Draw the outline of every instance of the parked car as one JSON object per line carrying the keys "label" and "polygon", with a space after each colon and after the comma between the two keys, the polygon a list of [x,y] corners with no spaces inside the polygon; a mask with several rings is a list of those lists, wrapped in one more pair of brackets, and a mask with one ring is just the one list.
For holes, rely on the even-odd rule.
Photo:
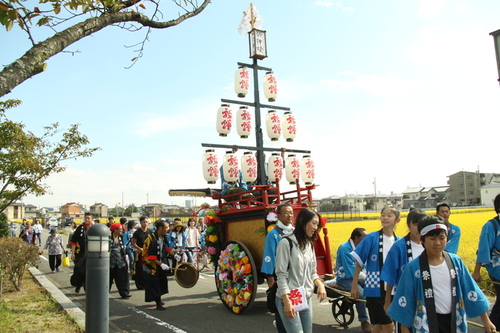
{"label": "parked car", "polygon": [[64,226],[71,226],[73,224],[74,220],[72,217],[66,217],[64,221]]}
{"label": "parked car", "polygon": [[57,228],[59,224],[58,220],[56,219],[58,218],[50,218],[47,224],[48,224],[49,227],[55,227]]}

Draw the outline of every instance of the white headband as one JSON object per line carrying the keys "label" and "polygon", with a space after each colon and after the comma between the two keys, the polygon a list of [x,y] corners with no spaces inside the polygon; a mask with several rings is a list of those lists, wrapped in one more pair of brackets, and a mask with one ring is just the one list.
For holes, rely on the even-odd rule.
{"label": "white headband", "polygon": [[420,235],[423,236],[424,236],[428,233],[433,230],[439,229],[444,230],[447,235],[448,233],[448,231],[446,225],[442,224],[432,224],[425,227],[420,231]]}

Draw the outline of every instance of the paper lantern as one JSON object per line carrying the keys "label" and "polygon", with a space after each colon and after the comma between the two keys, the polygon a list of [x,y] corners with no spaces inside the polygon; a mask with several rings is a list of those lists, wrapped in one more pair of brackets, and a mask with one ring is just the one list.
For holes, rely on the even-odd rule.
{"label": "paper lantern", "polygon": [[314,164],[313,160],[310,157],[310,155],[304,155],[303,159],[302,157],[300,168],[302,181],[306,184],[304,185],[309,185],[313,184],[315,175]]}
{"label": "paper lantern", "polygon": [[246,67],[240,66],[237,70],[235,74],[235,78],[234,85],[235,91],[238,97],[242,98],[245,97],[248,92],[249,88],[249,79],[250,75],[248,69],[247,71]]}
{"label": "paper lantern", "polygon": [[203,173],[204,179],[206,180],[208,184],[215,184],[215,183],[218,179],[219,175],[219,171],[217,155],[213,152],[215,151],[210,149],[211,150],[206,150],[205,155],[204,153],[202,157]]}
{"label": "paper lantern", "polygon": [[266,123],[267,133],[271,141],[278,141],[279,138],[281,133],[281,129],[280,118],[276,111],[274,110],[270,110],[267,115],[266,119]]}
{"label": "paper lantern", "polygon": [[267,98],[269,102],[274,102],[277,97],[278,88],[277,87],[277,81],[276,76],[272,73],[274,72],[267,72],[263,79],[264,81],[264,93],[266,100]]}
{"label": "paper lantern", "polygon": [[252,184],[257,178],[257,161],[255,155],[251,152],[245,152],[241,159],[241,165],[243,181],[244,181],[248,184]]}
{"label": "paper lantern", "polygon": [[251,114],[246,106],[241,106],[238,111],[236,117],[236,121],[237,131],[240,136],[240,138],[248,138],[249,135],[251,131]]}
{"label": "paper lantern", "polygon": [[282,125],[282,130],[283,136],[286,140],[286,142],[293,142],[293,141],[296,136],[296,123],[295,118],[290,111],[286,111],[281,121]]}
{"label": "paper lantern", "polygon": [[269,180],[273,183],[279,182],[283,177],[283,161],[281,156],[277,153],[274,153],[269,157],[268,162],[268,176]]}
{"label": "paper lantern", "polygon": [[285,165],[286,178],[290,185],[295,185],[298,181],[300,178],[300,162],[298,158],[293,153],[286,158]]}
{"label": "paper lantern", "polygon": [[225,180],[229,183],[235,183],[238,181],[239,171],[239,166],[237,156],[231,151],[227,151],[223,158],[223,175]]}
{"label": "paper lantern", "polygon": [[232,112],[229,106],[229,104],[222,104],[219,108],[217,114],[217,130],[219,134],[219,136],[223,137],[227,137],[227,134],[229,134],[231,130],[232,122]]}

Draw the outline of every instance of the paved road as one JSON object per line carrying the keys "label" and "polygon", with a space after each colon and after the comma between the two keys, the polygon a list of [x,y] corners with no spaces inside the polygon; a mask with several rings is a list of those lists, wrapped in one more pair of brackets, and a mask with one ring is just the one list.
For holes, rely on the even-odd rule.
{"label": "paved road", "polygon": [[[265,290],[264,285],[260,286],[254,304],[242,314],[237,315],[232,313],[223,306],[216,291],[213,275],[205,269],[201,274],[197,285],[189,289],[182,288],[171,277],[169,281],[170,293],[163,297],[167,311],[157,311],[152,304],[144,302],[144,292],[136,289],[132,280],[131,289],[132,298],[122,301],[114,285],[109,295],[110,313],[110,332],[174,332],[178,333],[189,332],[243,332],[253,333],[258,332],[266,333],[277,332],[272,324],[274,316],[266,312]],[[314,299],[313,306],[314,315],[313,320],[314,326],[312,331],[322,333],[339,331],[350,332],[361,332],[357,318],[347,330],[337,326],[331,312],[331,305],[326,301],[319,303]],[[47,275],[52,282],[78,306],[85,310],[85,294],[82,289],[80,294],[75,293],[69,282],[73,267],[62,268],[60,272],[52,274],[49,269],[47,260],[41,259],[39,270]],[[481,332],[481,329],[469,326],[469,332]],[[66,236],[62,236],[66,244]]]}

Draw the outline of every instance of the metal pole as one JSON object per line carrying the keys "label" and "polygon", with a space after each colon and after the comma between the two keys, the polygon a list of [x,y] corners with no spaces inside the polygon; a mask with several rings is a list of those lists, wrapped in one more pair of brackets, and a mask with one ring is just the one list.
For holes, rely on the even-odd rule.
{"label": "metal pole", "polygon": [[258,170],[257,175],[257,185],[267,185],[266,179],[265,160],[264,150],[262,150],[263,146],[263,137],[261,125],[260,103],[259,88],[258,67],[256,58],[254,58],[252,67],[253,71],[254,94],[255,112],[255,130],[257,153]]}
{"label": "metal pole", "polygon": [[[109,333],[109,270],[110,260],[109,245],[110,230],[103,224],[95,224],[88,229],[86,236],[98,236],[104,238],[101,242],[108,242],[106,250],[102,250],[99,252],[89,252],[89,242],[87,239],[86,250],[86,300],[85,313],[86,313],[85,326],[86,332],[93,333]],[[101,249],[103,244],[101,243]]]}

